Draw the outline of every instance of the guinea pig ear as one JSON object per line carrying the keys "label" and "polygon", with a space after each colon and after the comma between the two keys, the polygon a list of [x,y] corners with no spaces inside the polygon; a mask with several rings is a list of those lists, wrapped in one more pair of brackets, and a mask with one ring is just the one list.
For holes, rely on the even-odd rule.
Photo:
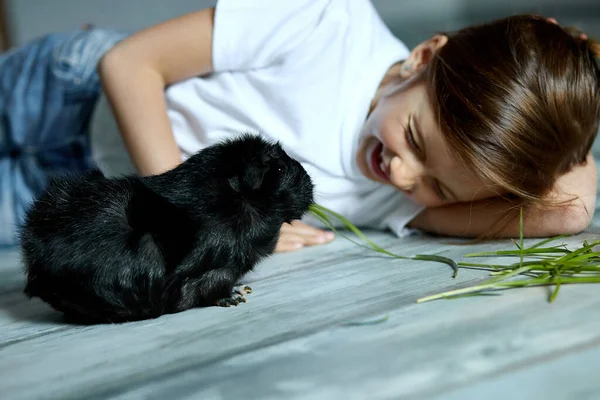
{"label": "guinea pig ear", "polygon": [[241,192],[240,191],[240,180],[239,176],[235,175],[235,176],[229,178],[228,181],[232,189],[237,193]]}
{"label": "guinea pig ear", "polygon": [[242,180],[241,184],[245,189],[254,190],[258,189],[262,184],[264,175],[269,168],[269,166],[265,164],[261,165],[251,165],[242,172]]}
{"label": "guinea pig ear", "polygon": [[234,191],[238,193],[245,190],[250,190],[250,191],[258,189],[262,184],[265,174],[269,168],[269,166],[265,164],[261,165],[251,164],[246,166],[240,173],[233,176],[228,179],[229,184]]}

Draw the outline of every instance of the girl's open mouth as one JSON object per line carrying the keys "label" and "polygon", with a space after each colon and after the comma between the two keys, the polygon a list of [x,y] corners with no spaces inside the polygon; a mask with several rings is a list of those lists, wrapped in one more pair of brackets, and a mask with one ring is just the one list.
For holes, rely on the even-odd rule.
{"label": "girl's open mouth", "polygon": [[371,154],[370,160],[371,168],[376,175],[381,179],[389,183],[389,177],[387,173],[387,168],[386,168],[382,158],[383,145],[380,141],[373,150]]}

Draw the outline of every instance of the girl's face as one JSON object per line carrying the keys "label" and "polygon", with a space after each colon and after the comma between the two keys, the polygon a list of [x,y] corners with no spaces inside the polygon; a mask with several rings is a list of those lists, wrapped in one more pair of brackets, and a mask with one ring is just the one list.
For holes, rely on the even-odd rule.
{"label": "girl's face", "polygon": [[498,195],[470,170],[454,159],[435,120],[432,106],[427,95],[426,82],[416,74],[403,81],[397,80],[384,86],[381,91],[375,107],[369,116],[362,129],[357,157],[358,166],[366,177],[379,182],[393,185],[413,201],[426,207],[435,207],[460,202],[468,202]]}

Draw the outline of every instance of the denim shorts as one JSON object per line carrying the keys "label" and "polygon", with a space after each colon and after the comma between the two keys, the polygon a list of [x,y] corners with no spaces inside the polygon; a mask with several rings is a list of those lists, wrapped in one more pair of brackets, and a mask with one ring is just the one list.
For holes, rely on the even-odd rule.
{"label": "denim shorts", "polygon": [[96,67],[103,54],[127,35],[123,33],[94,28],[47,35],[0,55],[0,246],[13,246],[18,244],[18,228],[29,205],[44,188],[49,178],[56,174],[88,169],[92,166],[89,136],[89,121],[101,91]]}

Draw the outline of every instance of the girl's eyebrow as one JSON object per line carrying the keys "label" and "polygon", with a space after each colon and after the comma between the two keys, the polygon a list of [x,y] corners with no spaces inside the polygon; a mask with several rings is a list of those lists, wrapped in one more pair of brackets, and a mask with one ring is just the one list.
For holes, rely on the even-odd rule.
{"label": "girl's eyebrow", "polygon": [[[413,125],[413,133],[421,145],[422,150],[424,159],[427,160],[426,151],[427,145],[426,147],[426,142],[423,135],[421,135],[421,130],[419,126],[418,119],[416,118],[411,118]],[[451,191],[447,185],[443,184],[438,180],[440,186],[440,190],[446,191],[446,197],[452,201],[459,202],[458,197]]]}

